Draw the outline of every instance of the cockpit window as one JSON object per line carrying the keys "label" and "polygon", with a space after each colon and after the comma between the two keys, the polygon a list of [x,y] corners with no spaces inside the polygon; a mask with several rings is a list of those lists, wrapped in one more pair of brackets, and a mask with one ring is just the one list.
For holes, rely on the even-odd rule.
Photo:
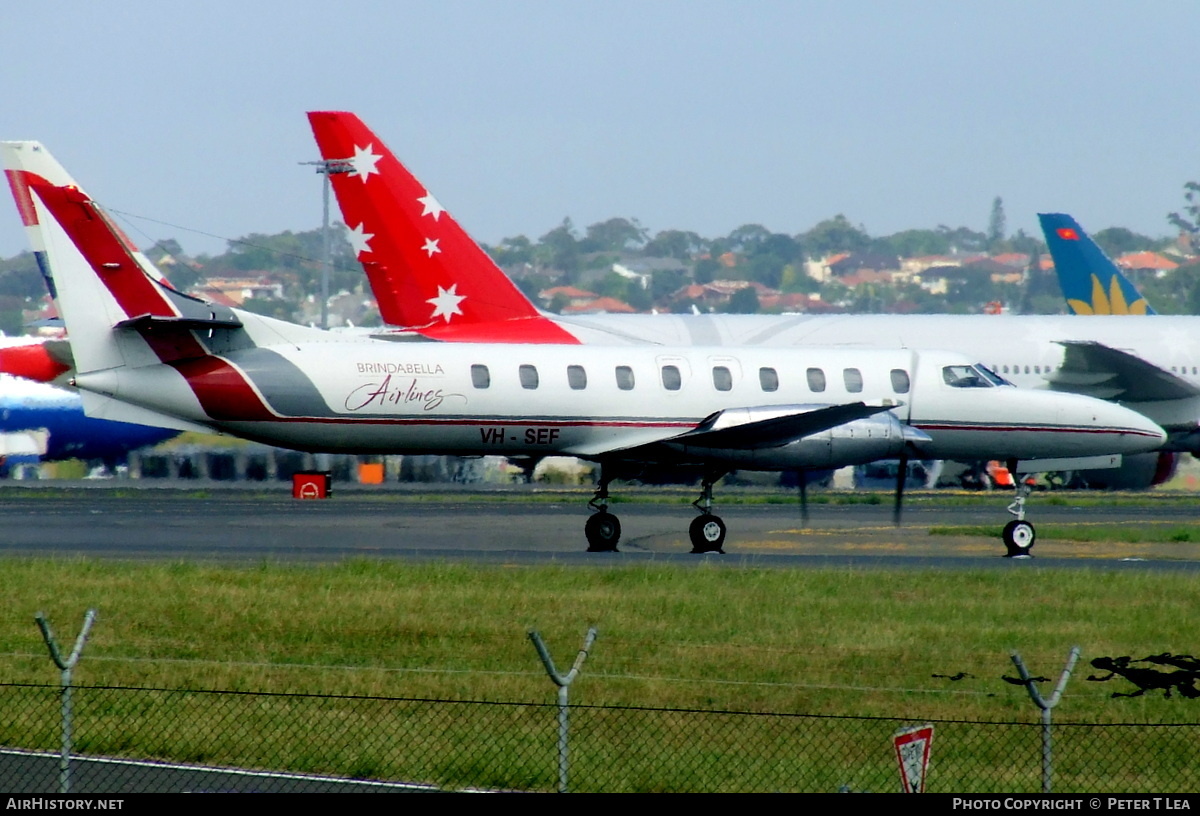
{"label": "cockpit window", "polygon": [[953,365],[943,367],[942,372],[944,381],[951,387],[960,388],[980,388],[993,387],[993,382],[973,366],[965,365]]}
{"label": "cockpit window", "polygon": [[982,364],[978,363],[973,367],[984,375],[992,384],[999,386],[1012,384],[988,367]]}

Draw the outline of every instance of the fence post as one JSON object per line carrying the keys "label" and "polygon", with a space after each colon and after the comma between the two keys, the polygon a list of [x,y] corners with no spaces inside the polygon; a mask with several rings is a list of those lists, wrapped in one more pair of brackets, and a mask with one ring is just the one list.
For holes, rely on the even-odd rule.
{"label": "fence post", "polygon": [[1041,709],[1042,731],[1042,785],[1043,793],[1050,793],[1052,786],[1051,719],[1051,711],[1058,703],[1080,653],[1080,647],[1074,646],[1070,653],[1058,684],[1049,700],[1044,700],[1022,661],[1018,652],[1012,651],[1011,657],[1032,700]]}
{"label": "fence post", "polygon": [[539,633],[535,630],[529,630],[528,635],[535,647],[551,680],[558,686],[558,793],[568,793],[568,688],[578,675],[593,643],[597,635],[596,627],[590,627],[586,635],[585,641],[576,658],[572,668],[565,676],[559,674]]}
{"label": "fence post", "polygon": [[64,661],[45,616],[40,611],[34,616],[50,652],[51,658],[60,670],[62,731],[62,742],[59,772],[59,792],[64,794],[70,791],[71,722],[72,718],[71,699],[71,673],[79,658],[97,614],[95,609],[89,609],[86,614],[84,623],[69,657]]}

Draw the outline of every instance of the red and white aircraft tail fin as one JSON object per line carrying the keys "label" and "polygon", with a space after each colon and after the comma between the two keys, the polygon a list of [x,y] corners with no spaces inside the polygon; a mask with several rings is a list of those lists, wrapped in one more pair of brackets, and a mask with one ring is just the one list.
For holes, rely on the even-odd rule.
{"label": "red and white aircraft tail fin", "polygon": [[[50,295],[61,313],[56,275],[64,263],[83,263],[71,250],[55,251],[54,243],[58,230],[52,219],[47,220],[45,209],[37,204],[31,190],[31,184],[74,191],[78,197],[87,198],[79,184],[43,145],[35,141],[8,141],[0,143],[0,159],[33,253]],[[73,370],[72,350],[66,341],[57,341],[52,345],[44,343],[14,346],[0,350],[0,372],[45,382],[59,382]],[[105,222],[121,252],[146,274],[161,284],[170,285],[158,269],[100,207],[95,207],[95,214]]]}
{"label": "red and white aircraft tail fin", "polygon": [[[34,141],[13,141],[0,143],[0,150],[7,178],[30,243],[52,299],[57,300],[57,290],[52,269],[46,257],[44,227],[30,197],[29,184],[34,181],[58,187],[71,187],[83,192],[79,184],[41,143]],[[160,270],[141,252],[127,235],[104,213],[112,230],[133,259],[149,276],[170,286]]]}
{"label": "red and white aircraft tail fin", "polygon": [[440,339],[532,343],[575,343],[576,339],[544,315],[526,297],[432,195],[356,115],[345,112],[309,112],[308,116],[347,226],[351,243],[365,270],[385,322]]}

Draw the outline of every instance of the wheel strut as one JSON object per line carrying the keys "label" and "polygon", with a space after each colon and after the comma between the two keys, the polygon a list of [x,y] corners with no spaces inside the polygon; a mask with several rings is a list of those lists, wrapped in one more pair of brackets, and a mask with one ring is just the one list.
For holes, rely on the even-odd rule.
{"label": "wheel strut", "polygon": [[1014,500],[1008,505],[1007,511],[1016,517],[1006,525],[1001,534],[1006,548],[1005,558],[1031,558],[1031,550],[1036,540],[1036,532],[1033,524],[1025,520],[1025,504],[1033,489],[1033,485],[1027,483],[1017,475],[1016,462],[1009,462],[1009,470],[1014,480],[1015,492]]}
{"label": "wheel strut", "polygon": [[593,497],[587,506],[594,511],[585,524],[585,532],[589,552],[616,552],[621,533],[621,529],[618,517],[608,511],[608,501],[609,497],[608,486],[613,478],[605,474],[605,469],[602,464],[600,477]]}
{"label": "wheel strut", "polygon": [[702,495],[692,504],[700,514],[689,526],[689,538],[693,546],[692,553],[704,553],[711,552],[724,553],[722,546],[726,536],[727,529],[722,519],[712,513],[713,501],[712,491],[714,483],[723,476],[725,472],[714,472],[706,475],[702,481]]}

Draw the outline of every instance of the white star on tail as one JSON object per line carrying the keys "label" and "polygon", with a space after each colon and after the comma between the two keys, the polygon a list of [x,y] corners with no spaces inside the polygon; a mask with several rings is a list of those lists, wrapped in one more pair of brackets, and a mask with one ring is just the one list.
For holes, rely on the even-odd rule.
{"label": "white star on tail", "polygon": [[426,195],[417,199],[423,206],[422,216],[428,215],[432,215],[436,222],[439,217],[445,210],[436,199],[426,191]]}
{"label": "white star on tail", "polygon": [[459,305],[467,297],[456,295],[457,284],[453,284],[448,291],[438,285],[438,296],[425,301],[435,307],[429,319],[433,320],[440,316],[447,324],[453,315],[463,315]]}
{"label": "white star on tail", "polygon": [[427,252],[428,257],[432,258],[435,253],[440,253],[440,249],[438,245],[440,239],[427,239],[425,244],[421,248],[422,250]]}
{"label": "white star on tail", "polygon": [[382,155],[373,153],[373,144],[369,144],[366,148],[355,147],[355,156],[349,160],[355,174],[365,183],[370,174],[380,174],[375,165],[381,160]]}
{"label": "white star on tail", "polygon": [[347,237],[356,255],[372,252],[368,242],[375,236],[371,233],[365,233],[364,228],[364,224],[360,224],[352,229],[348,230]]}

